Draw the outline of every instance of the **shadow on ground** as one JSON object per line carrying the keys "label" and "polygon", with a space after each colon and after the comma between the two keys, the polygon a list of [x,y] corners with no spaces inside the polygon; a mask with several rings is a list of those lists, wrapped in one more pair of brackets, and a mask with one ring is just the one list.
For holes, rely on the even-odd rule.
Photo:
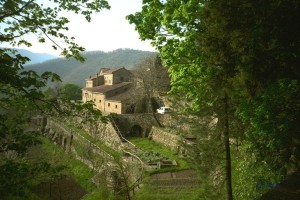
{"label": "shadow on ground", "polygon": [[87,192],[76,182],[71,178],[67,176],[62,176],[54,180],[43,183],[34,188],[33,190],[37,195],[38,197],[42,199],[53,200],[80,200]]}

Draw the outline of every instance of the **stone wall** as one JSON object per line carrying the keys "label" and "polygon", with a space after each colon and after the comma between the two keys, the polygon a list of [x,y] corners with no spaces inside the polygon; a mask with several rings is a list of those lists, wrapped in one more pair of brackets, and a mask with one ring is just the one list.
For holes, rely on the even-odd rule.
{"label": "stone wall", "polygon": [[132,135],[132,132],[134,132],[133,128],[137,126],[138,126],[142,129],[139,131],[141,131],[140,135],[135,135],[138,136],[148,136],[152,126],[158,126],[158,124],[153,116],[153,114],[151,113],[136,113],[134,114],[125,114],[116,116],[115,121],[118,126],[118,127],[123,135],[128,136]]}
{"label": "stone wall", "polygon": [[91,151],[88,153],[93,154],[97,154],[95,155],[105,158],[106,160],[110,160],[113,158],[104,151],[92,143],[77,132],[73,130],[70,129],[62,123],[56,120],[48,118],[46,126],[43,132],[43,134],[49,138],[53,141],[61,146],[67,151],[71,151],[77,155],[78,155],[78,152],[73,152],[79,150],[74,148],[79,146],[82,148],[82,152],[84,152]]}
{"label": "stone wall", "polygon": [[[40,131],[55,143],[63,147],[67,153],[72,153],[79,160],[99,174],[94,177],[98,177],[97,180],[93,179],[96,185],[101,186],[100,181],[105,180],[108,187],[112,172],[118,171],[120,166],[118,165],[125,167],[128,171],[126,176],[133,184],[130,189],[133,190],[139,186],[143,172],[143,164],[140,159],[127,151],[126,156],[122,156],[122,159],[118,161],[113,157],[92,142],[86,138],[82,136],[79,132],[72,130],[62,122],[56,119],[52,119],[44,117],[37,117],[32,120],[33,128]],[[96,139],[95,137],[99,137],[98,139],[119,152],[123,152],[122,148],[123,144],[114,129],[110,122],[106,124],[102,123],[98,123],[98,129],[94,130],[95,127],[86,125],[84,126],[87,131],[91,131],[90,134]],[[105,178],[103,172],[105,171],[107,173]]]}
{"label": "stone wall", "polygon": [[185,118],[185,116],[181,116],[175,115],[171,112],[171,113],[162,114],[156,113],[156,116],[159,121],[163,127],[169,127],[178,131],[182,134],[188,133],[190,130],[190,124],[189,119]]}
{"label": "stone wall", "polygon": [[109,120],[107,123],[100,122],[94,123],[82,123],[82,119],[78,118],[74,121],[70,123],[72,123],[79,128],[83,129],[93,137],[101,141],[107,145],[108,146],[114,149],[120,149],[122,145],[123,145],[121,140],[113,126]]}
{"label": "stone wall", "polygon": [[156,142],[157,142],[175,151],[179,152],[180,150],[180,145],[181,137],[173,133],[168,132],[163,129],[164,128],[155,127],[153,126],[149,135],[149,139],[150,138]]}

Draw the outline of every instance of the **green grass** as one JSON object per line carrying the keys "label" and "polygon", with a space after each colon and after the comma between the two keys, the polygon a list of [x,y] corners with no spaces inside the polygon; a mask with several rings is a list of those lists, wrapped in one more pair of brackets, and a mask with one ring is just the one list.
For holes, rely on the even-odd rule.
{"label": "green grass", "polygon": [[64,171],[60,172],[70,176],[85,189],[89,193],[82,199],[87,200],[94,200],[105,199],[109,200],[113,198],[112,194],[105,186],[101,189],[97,188],[91,180],[95,174],[92,169],[87,166],[81,162],[77,160],[70,154],[65,153],[61,147],[54,144],[47,139],[48,138],[41,137],[42,142],[43,142],[42,146],[41,146],[45,156],[45,160],[56,166],[62,165],[66,167]]}
{"label": "green grass", "polygon": [[99,190],[95,191],[94,192],[89,194],[84,197],[84,200],[103,200],[101,199],[109,200],[113,200],[114,198],[114,197],[112,193],[112,192],[107,189],[97,189]]}
{"label": "green grass", "polygon": [[137,146],[137,147],[146,152],[150,152],[151,151],[155,153],[159,153],[162,156],[168,159],[176,161],[178,165],[175,169],[173,168],[162,169],[156,172],[158,172],[162,171],[162,172],[166,171],[175,170],[181,170],[190,168],[187,162],[181,157],[176,153],[168,148],[152,140],[147,139],[149,138],[132,137],[134,138],[129,138],[128,140]]}
{"label": "green grass", "polygon": [[135,200],[198,200],[199,198],[199,192],[197,188],[179,188],[181,189],[176,188],[160,189],[153,185],[145,184],[138,192],[134,197]]}
{"label": "green grass", "polygon": [[64,171],[62,172],[67,174],[73,178],[84,188],[89,192],[93,192],[96,188],[94,184],[92,183],[91,178],[95,175],[91,169],[87,166],[81,162],[72,157],[71,154],[66,154],[63,149],[59,146],[56,145],[51,142],[46,138],[41,138],[42,142],[43,142],[42,146],[42,150],[46,156],[45,157],[46,160],[52,164],[56,166],[62,165],[66,167]]}

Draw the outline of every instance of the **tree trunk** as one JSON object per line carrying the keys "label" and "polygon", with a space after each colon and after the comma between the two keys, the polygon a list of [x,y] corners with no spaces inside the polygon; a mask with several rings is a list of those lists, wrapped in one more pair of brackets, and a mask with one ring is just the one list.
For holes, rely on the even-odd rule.
{"label": "tree trunk", "polygon": [[148,101],[149,99],[148,104],[150,104],[151,110],[151,112],[153,116],[159,127],[162,127],[162,125],[159,120],[158,120],[156,115],[156,111],[153,104],[152,99],[152,98],[149,94],[148,97]]}
{"label": "tree trunk", "polygon": [[224,128],[223,132],[224,140],[224,144],[226,156],[226,163],[225,167],[226,171],[226,180],[227,198],[229,200],[233,200],[232,188],[232,184],[231,165],[231,155],[230,150],[229,131],[229,122],[228,103],[228,98],[227,94],[225,94],[224,101]]}

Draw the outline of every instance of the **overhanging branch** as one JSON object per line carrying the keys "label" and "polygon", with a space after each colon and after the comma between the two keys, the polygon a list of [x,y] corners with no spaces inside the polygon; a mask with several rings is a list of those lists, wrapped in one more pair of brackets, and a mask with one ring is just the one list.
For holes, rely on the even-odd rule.
{"label": "overhanging branch", "polygon": [[0,21],[1,21],[6,18],[9,17],[16,15],[17,15],[21,12],[30,4],[34,2],[34,0],[31,0],[29,1],[22,6],[22,7],[15,11],[11,13],[3,14],[5,15],[0,16]]}

